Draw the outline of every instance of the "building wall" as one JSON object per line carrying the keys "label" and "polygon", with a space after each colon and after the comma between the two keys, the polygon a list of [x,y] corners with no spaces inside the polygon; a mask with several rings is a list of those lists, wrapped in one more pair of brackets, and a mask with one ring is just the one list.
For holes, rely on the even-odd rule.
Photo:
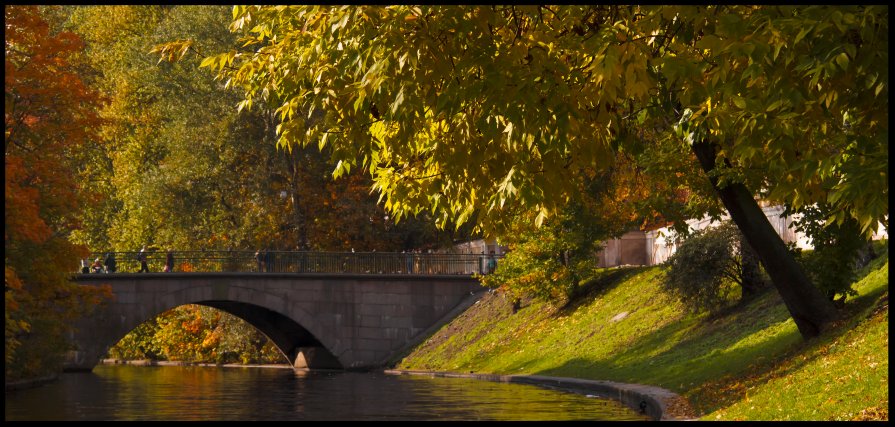
{"label": "building wall", "polygon": [[506,253],[507,247],[499,244],[495,239],[479,239],[477,240],[456,244],[451,248],[450,253],[473,254],[489,254],[492,250],[497,256]]}
{"label": "building wall", "polygon": [[644,232],[638,231],[633,231],[625,234],[620,238],[611,240],[607,242],[605,247],[598,255],[598,266],[603,267],[607,267],[623,265],[648,265],[648,256],[645,250],[647,243],[647,236]]}
{"label": "building wall", "polygon": [[[675,252],[674,233],[668,226],[647,232],[639,231],[630,231],[619,238],[606,241],[597,256],[599,267],[612,267],[624,265],[655,265],[663,263]],[[786,243],[794,242],[799,248],[806,249],[812,248],[805,234],[794,231],[793,222],[798,216],[782,216],[783,206],[763,206],[762,209],[772,226]],[[496,240],[480,240],[455,244],[449,252],[455,253],[486,254],[493,250],[498,255],[506,253],[507,247],[498,244]],[[707,218],[690,220],[686,222],[691,232],[718,225],[718,222]],[[888,239],[887,231],[880,225],[879,231],[873,236],[873,240]],[[727,220],[730,216],[724,215],[721,220]]]}
{"label": "building wall", "polygon": [[[655,265],[663,263],[675,252],[676,246],[673,242],[674,232],[668,227],[646,232],[634,231],[627,233],[620,238],[608,241],[598,256],[598,266],[603,267],[612,267],[622,265]],[[783,206],[776,206],[766,206],[762,208],[772,226],[786,243],[794,242],[799,248],[806,249],[812,248],[807,237],[802,233],[795,231],[793,223],[797,216],[782,216]],[[719,224],[709,218],[694,220],[688,220],[687,224],[691,232],[701,230]],[[888,239],[887,232],[881,225],[879,231],[873,236],[873,240]],[[642,246],[635,249],[636,242],[642,242]],[[730,216],[724,215],[721,220],[727,220]],[[642,255],[636,254],[637,250],[642,251]]]}

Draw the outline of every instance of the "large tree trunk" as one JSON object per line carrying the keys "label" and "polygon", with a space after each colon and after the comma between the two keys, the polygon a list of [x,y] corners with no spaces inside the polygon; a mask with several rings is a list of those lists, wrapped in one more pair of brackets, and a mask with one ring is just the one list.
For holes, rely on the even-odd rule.
{"label": "large tree trunk", "polygon": [[692,149],[730,215],[751,247],[755,251],[794,320],[803,338],[807,339],[817,336],[837,315],[834,307],[812,283],[802,269],[789,252],[781,237],[777,234],[745,185],[736,183],[719,188],[717,178],[710,176],[715,167],[716,159],[716,144],[703,141],[692,145]]}

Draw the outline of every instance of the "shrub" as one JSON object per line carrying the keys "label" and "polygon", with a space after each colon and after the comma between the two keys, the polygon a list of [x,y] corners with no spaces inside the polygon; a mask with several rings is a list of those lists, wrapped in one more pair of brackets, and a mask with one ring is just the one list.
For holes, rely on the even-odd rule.
{"label": "shrub", "polygon": [[741,297],[746,298],[756,293],[767,286],[767,281],[761,271],[754,253],[745,242],[736,226],[728,221],[716,227],[697,231],[684,240],[667,262],[668,266],[663,282],[664,287],[682,301],[691,312],[709,311],[715,312],[729,305],[734,298],[739,285]]}
{"label": "shrub", "polygon": [[548,235],[543,239],[534,239],[511,245],[509,253],[497,264],[496,272],[483,277],[483,283],[487,286],[504,288],[515,298],[532,297],[551,302],[561,302],[567,300],[577,284],[577,275],[574,266],[564,265],[561,255],[556,251]]}
{"label": "shrub", "polygon": [[840,223],[830,223],[826,221],[831,210],[827,205],[817,205],[795,210],[787,208],[786,214],[800,214],[793,222],[795,229],[805,234],[813,247],[812,251],[796,251],[797,258],[814,284],[832,300],[839,296],[855,295],[856,293],[851,287],[856,277],[856,270],[862,266],[862,257],[865,264],[873,257],[873,246],[862,236],[859,224],[855,219],[849,217]]}
{"label": "shrub", "polygon": [[530,218],[523,217],[515,222],[514,228],[506,240],[511,251],[497,264],[495,272],[483,277],[482,281],[485,286],[502,288],[516,299],[532,297],[558,305],[564,305],[572,299],[581,280],[591,275],[596,265],[595,251],[599,240],[609,235],[611,227],[583,206],[573,204],[539,227],[533,227]]}

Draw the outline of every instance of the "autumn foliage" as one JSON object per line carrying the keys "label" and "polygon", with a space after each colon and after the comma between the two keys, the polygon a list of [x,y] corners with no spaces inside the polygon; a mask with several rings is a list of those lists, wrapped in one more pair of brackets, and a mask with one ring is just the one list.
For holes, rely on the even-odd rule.
{"label": "autumn foliage", "polygon": [[109,351],[109,357],[122,360],[148,359],[193,362],[224,363],[283,363],[285,360],[283,355],[270,340],[251,325],[232,315],[210,307],[190,304],[169,310],[142,324],[128,334]]}
{"label": "autumn foliage", "polygon": [[69,232],[78,227],[76,214],[82,203],[79,189],[75,184],[76,171],[70,159],[92,135],[100,120],[94,111],[98,99],[75,72],[70,59],[83,48],[78,36],[64,32],[53,34],[36,6],[6,6],[5,11],[5,257],[5,355],[7,380],[49,373],[58,368],[67,345],[64,338],[74,318],[102,301],[108,290],[88,291],[69,282],[68,275],[77,265],[79,257],[87,256],[87,249],[73,244],[68,240]]}

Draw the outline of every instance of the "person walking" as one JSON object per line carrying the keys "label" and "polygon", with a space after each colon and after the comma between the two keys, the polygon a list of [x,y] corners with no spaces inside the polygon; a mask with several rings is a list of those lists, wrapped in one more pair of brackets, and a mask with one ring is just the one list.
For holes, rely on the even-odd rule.
{"label": "person walking", "polygon": [[405,252],[406,269],[406,273],[408,274],[412,274],[413,272],[413,251],[409,250]]}
{"label": "person walking", "polygon": [[149,271],[147,263],[147,259],[146,246],[144,245],[142,249],[140,251],[137,256],[137,258],[140,262],[141,266],[139,271],[137,272],[141,273],[146,272],[148,273]]}
{"label": "person walking", "polygon": [[495,251],[491,250],[493,251],[490,251],[489,256],[487,262],[487,273],[493,273],[496,267],[496,258]]}
{"label": "person walking", "polygon": [[173,252],[172,250],[168,250],[166,254],[166,260],[165,265],[164,272],[173,272],[174,266],[174,259]]}
{"label": "person walking", "polygon": [[273,272],[274,254],[268,248],[265,248],[263,253],[265,272]]}
{"label": "person walking", "polygon": [[263,259],[262,250],[258,249],[255,254],[254,256],[256,263],[258,272],[262,272],[263,270]]}
{"label": "person walking", "polygon": [[117,268],[116,265],[116,260],[114,256],[114,253],[110,252],[106,254],[105,260],[105,264],[106,272],[109,273],[115,273]]}

